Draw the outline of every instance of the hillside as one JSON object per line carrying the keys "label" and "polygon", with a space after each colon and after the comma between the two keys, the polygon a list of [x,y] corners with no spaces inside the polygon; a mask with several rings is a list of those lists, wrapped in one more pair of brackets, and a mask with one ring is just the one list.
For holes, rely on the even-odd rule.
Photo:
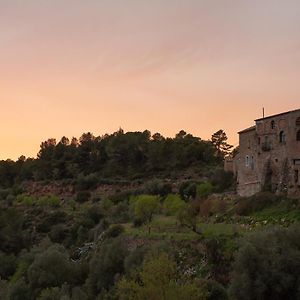
{"label": "hillside", "polygon": [[37,159],[20,158],[17,162],[1,161],[0,223],[0,299],[112,299],[158,299],[204,299],[208,300],[241,299],[299,299],[300,211],[300,200],[264,192],[249,198],[239,198],[235,192],[233,175],[222,170],[222,152],[211,142],[202,140],[182,132],[173,139],[167,139],[157,135],[150,137],[149,133],[124,133],[120,131],[112,135],[99,138],[85,134],[76,145],[63,139],[57,145],[53,140],[42,143]]}

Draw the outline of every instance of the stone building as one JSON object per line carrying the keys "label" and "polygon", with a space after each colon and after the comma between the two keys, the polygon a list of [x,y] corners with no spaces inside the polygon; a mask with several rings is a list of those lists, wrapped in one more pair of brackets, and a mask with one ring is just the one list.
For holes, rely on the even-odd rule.
{"label": "stone building", "polygon": [[270,190],[277,193],[286,193],[292,197],[300,197],[300,109],[295,110],[266,117],[255,120],[255,125],[239,132],[239,153],[234,159],[234,167],[237,177],[237,191],[240,196],[250,196],[262,190]]}

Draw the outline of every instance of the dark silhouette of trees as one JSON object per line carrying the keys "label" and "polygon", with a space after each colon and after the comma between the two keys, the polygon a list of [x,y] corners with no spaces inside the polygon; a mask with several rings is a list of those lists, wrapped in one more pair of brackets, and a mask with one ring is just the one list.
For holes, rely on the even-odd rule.
{"label": "dark silhouette of trees", "polygon": [[64,135],[57,144],[56,139],[51,138],[41,143],[36,159],[21,157],[16,162],[9,160],[0,162],[0,187],[5,188],[10,187],[25,180],[51,180],[74,179],[92,174],[99,178],[124,179],[140,178],[161,175],[165,175],[176,172],[180,172],[191,167],[220,163],[215,154],[216,150],[223,154],[231,147],[225,142],[227,138],[225,133],[214,135],[213,142],[202,140],[182,130],[173,138],[165,138],[160,133],[156,133],[152,136],[148,130],[141,132],[125,132],[120,129],[114,133],[101,136],[95,136],[89,132],[85,133],[78,139],[74,137],[70,140]]}
{"label": "dark silhouette of trees", "polygon": [[215,132],[212,136],[211,141],[216,150],[216,153],[218,157],[222,158],[230,153],[230,152],[233,147],[233,146],[227,143],[228,138],[225,132],[221,129],[219,131]]}

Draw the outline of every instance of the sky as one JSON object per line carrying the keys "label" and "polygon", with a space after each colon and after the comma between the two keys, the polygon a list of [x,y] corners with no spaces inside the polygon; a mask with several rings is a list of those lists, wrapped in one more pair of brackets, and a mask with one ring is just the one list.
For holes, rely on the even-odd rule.
{"label": "sky", "polygon": [[146,129],[172,137],[182,129],[204,139],[209,139],[213,133],[222,128],[228,134],[230,144],[238,145],[237,132],[253,124],[253,120],[262,117],[262,106],[269,115],[300,108],[300,1],[296,0],[79,0],[0,0],[0,159],[17,159],[20,155],[35,157],[41,142],[51,137],[59,140],[62,136],[77,137],[88,130],[96,136],[115,132],[121,127],[126,131],[142,131]]}

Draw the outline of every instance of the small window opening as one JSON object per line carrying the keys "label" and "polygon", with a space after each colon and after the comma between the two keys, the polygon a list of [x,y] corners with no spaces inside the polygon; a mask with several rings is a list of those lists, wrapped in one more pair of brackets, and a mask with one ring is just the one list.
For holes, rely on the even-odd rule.
{"label": "small window opening", "polygon": [[285,131],[281,131],[279,135],[279,142],[281,143],[285,143],[286,141],[286,136],[284,132]]}
{"label": "small window opening", "polygon": [[271,122],[271,129],[275,129],[275,121],[273,119]]}
{"label": "small window opening", "polygon": [[298,183],[299,181],[299,170],[295,170],[295,175],[294,173],[295,178],[293,179],[295,179],[295,183]]}
{"label": "small window opening", "polygon": [[296,120],[296,126],[300,126],[300,118],[299,116]]}
{"label": "small window opening", "polygon": [[249,165],[249,156],[246,156],[245,163],[247,168]]}
{"label": "small window opening", "polygon": [[298,130],[296,138],[297,141],[300,141],[300,130]]}

